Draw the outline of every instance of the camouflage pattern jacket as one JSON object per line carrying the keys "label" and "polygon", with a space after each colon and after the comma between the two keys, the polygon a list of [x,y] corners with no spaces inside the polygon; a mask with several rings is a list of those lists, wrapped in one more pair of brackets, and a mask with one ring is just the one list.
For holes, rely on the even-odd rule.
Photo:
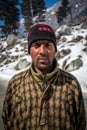
{"label": "camouflage pattern jacket", "polygon": [[84,104],[81,89],[79,84],[75,77],[70,74],[59,69],[49,81],[50,82],[46,83],[46,87],[47,88],[43,89],[41,87],[33,77],[31,73],[30,69],[28,69],[13,77],[9,83],[6,94],[5,100],[3,106],[3,111],[2,116],[5,128],[5,130],[85,130],[86,120],[85,115]]}

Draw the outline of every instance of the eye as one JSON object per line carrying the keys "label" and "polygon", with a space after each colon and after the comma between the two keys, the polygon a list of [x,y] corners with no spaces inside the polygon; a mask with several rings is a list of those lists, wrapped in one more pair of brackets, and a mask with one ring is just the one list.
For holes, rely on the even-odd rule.
{"label": "eye", "polygon": [[38,42],[34,42],[36,43],[32,43],[31,47],[35,47],[36,48],[40,47],[40,43]]}
{"label": "eye", "polygon": [[46,47],[51,47],[52,45],[52,43],[51,42],[47,42],[46,45]]}

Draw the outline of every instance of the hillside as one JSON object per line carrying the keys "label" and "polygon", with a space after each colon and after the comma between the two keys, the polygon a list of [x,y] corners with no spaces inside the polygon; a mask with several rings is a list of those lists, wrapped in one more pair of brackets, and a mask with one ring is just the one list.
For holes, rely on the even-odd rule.
{"label": "hillside", "polygon": [[[58,51],[56,55],[57,60],[58,58],[59,67],[66,71],[67,71],[75,75],[78,79],[82,87],[82,89],[86,94],[87,92],[87,75],[86,77],[87,69],[87,21],[85,20],[84,22],[80,22],[76,25],[69,25],[71,26],[64,25],[57,29],[55,33],[56,33],[57,41],[57,45]],[[20,39],[13,35],[14,36],[10,35],[7,39],[0,39],[0,48],[1,46],[0,53],[0,84],[6,84],[13,75],[22,71],[28,67],[31,61],[31,59],[27,51],[27,40],[26,38],[22,38]],[[5,78],[7,82],[2,82],[5,81]]]}
{"label": "hillside", "polygon": [[[74,1],[70,0],[69,0],[69,4],[70,10],[71,13],[68,13],[67,17],[63,20],[61,24],[64,25],[62,24],[67,24],[78,21],[78,20],[83,18],[87,18],[87,0],[72,0]],[[59,27],[59,25],[57,21],[56,13],[59,7],[60,5],[61,7],[61,2],[62,1],[58,2],[53,6],[52,7],[47,9],[45,14],[46,18],[46,23],[47,23],[52,26],[55,30]],[[72,16],[72,21],[71,19]]]}

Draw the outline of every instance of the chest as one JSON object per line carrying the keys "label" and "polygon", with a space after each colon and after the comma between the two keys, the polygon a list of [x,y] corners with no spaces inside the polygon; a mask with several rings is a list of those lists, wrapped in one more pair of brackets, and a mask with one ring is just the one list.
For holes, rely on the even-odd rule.
{"label": "chest", "polygon": [[16,90],[13,95],[13,102],[12,104],[13,110],[16,106],[16,109],[18,112],[22,110],[22,111],[26,110],[27,111],[40,111],[41,107],[45,109],[47,109],[48,113],[51,114],[52,114],[54,110],[58,113],[60,113],[57,111],[63,110],[65,113],[68,109],[72,111],[73,111],[73,107],[74,99],[72,91],[71,91],[67,85],[61,86],[54,86],[56,85],[48,87],[46,90],[42,91],[41,87],[40,86],[36,84],[32,85],[26,84],[26,86],[21,85],[19,88],[19,89]]}

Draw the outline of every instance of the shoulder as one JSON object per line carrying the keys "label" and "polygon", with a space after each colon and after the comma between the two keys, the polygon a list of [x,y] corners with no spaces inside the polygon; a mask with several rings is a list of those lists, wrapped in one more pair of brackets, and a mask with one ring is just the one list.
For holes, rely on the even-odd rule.
{"label": "shoulder", "polygon": [[81,97],[82,93],[81,87],[79,83],[79,82],[75,76],[68,72],[64,71],[60,69],[59,70],[60,79],[62,80],[60,80],[62,84],[62,86],[67,86],[68,90],[69,90],[77,95],[80,95]]}
{"label": "shoulder", "polygon": [[80,86],[80,85],[76,77],[70,73],[61,69],[59,69],[60,76],[64,83],[65,82],[71,84],[75,86]]}
{"label": "shoulder", "polygon": [[8,84],[8,89],[13,89],[15,85],[15,88],[18,87],[18,86],[22,81],[25,82],[26,78],[29,77],[29,73],[30,69],[29,68],[23,71],[18,73],[11,78]]}
{"label": "shoulder", "polygon": [[59,69],[61,74],[62,75],[67,78],[76,79],[76,77],[70,73],[61,69]]}
{"label": "shoulder", "polygon": [[28,70],[28,69],[21,72],[18,73],[11,78],[10,82],[16,81],[24,77],[28,74]]}

